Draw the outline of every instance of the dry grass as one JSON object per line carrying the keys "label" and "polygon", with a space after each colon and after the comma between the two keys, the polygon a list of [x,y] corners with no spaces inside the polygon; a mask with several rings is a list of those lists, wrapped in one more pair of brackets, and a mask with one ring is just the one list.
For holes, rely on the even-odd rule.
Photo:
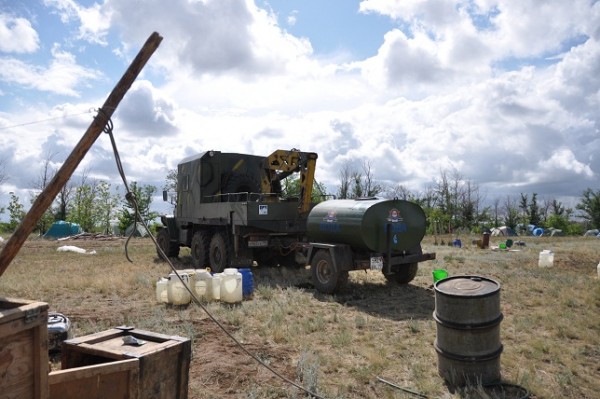
{"label": "dry grass", "polygon": [[[504,317],[500,327],[504,351],[501,357],[501,371],[504,382],[522,386],[531,392],[533,398],[595,398],[600,390],[600,287],[595,268],[600,260],[600,240],[592,238],[521,238],[527,245],[516,252],[481,250],[469,245],[462,248],[435,245],[432,237],[424,241],[424,250],[437,253],[437,260],[421,264],[417,278],[407,286],[387,285],[379,273],[352,272],[348,289],[340,295],[330,296],[315,292],[310,285],[308,270],[273,269],[254,269],[255,290],[253,299],[233,307],[218,303],[209,303],[205,306],[257,356],[284,375],[328,398],[403,398],[412,396],[378,381],[378,377],[433,398],[486,397],[510,397],[475,389],[464,392],[451,392],[437,373],[437,356],[433,347],[436,331],[431,269],[446,268],[451,275],[476,274],[496,279],[501,285],[501,304]],[[245,355],[195,306],[176,308],[155,303],[154,285],[158,277],[168,274],[168,266],[157,261],[150,241],[140,239],[133,241],[129,252],[134,264],[124,258],[124,241],[89,241],[55,242],[29,240],[0,279],[0,295],[48,302],[51,310],[64,312],[73,322],[72,335],[81,336],[124,324],[164,334],[188,336],[194,340],[189,386],[190,398],[305,398],[304,394],[284,383]],[[538,254],[543,248],[555,251],[555,267],[548,269],[537,268]],[[56,252],[56,247],[67,244],[97,250],[95,255]],[[189,267],[189,257],[183,252],[178,266]],[[461,237],[464,244],[479,237]],[[500,241],[492,237],[492,246]]]}

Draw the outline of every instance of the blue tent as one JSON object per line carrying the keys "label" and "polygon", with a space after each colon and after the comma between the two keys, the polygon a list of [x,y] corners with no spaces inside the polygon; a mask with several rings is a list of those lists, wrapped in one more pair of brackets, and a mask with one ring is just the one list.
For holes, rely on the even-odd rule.
{"label": "blue tent", "polygon": [[48,231],[44,235],[45,238],[59,238],[66,237],[78,234],[82,232],[81,228],[78,224],[62,221],[55,221],[52,225]]}

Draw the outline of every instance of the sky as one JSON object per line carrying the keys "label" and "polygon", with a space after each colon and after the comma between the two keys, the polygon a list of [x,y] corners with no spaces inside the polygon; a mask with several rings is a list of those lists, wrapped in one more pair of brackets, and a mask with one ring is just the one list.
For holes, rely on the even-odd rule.
{"label": "sky", "polygon": [[[164,39],[113,115],[115,138],[128,181],[156,186],[161,192],[167,174],[185,157],[209,150],[267,155],[279,148],[318,152],[316,179],[335,195],[344,166],[360,171],[367,163],[375,180],[390,186],[401,185],[416,193],[425,191],[448,170],[477,185],[487,202],[536,192],[539,201],[556,199],[573,208],[586,188],[600,189],[600,2],[588,0],[462,0],[145,0],[0,0],[0,156],[7,179],[0,187],[0,207],[7,205],[13,191],[26,206],[47,160],[58,169],[85,132],[99,108],[151,33],[157,31]],[[108,136],[102,134],[85,157],[72,180],[83,174],[122,187]]]}

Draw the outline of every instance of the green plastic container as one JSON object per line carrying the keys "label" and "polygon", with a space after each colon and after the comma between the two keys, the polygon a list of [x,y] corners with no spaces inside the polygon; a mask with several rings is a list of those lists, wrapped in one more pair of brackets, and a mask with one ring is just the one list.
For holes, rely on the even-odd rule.
{"label": "green plastic container", "polygon": [[443,279],[447,278],[448,276],[448,272],[444,269],[435,269],[437,270],[433,270],[432,275],[433,273],[433,280],[434,284]]}

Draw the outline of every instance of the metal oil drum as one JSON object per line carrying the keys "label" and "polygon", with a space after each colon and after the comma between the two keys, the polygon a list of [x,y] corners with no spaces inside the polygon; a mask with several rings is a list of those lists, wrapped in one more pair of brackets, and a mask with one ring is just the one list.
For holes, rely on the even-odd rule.
{"label": "metal oil drum", "polygon": [[454,276],[439,281],[434,285],[435,297],[435,310],[433,315],[437,328],[435,347],[438,357],[438,372],[451,385],[458,386],[476,384],[489,384],[500,380],[500,355],[503,349],[500,339],[500,326],[503,316],[500,310],[500,284],[492,279],[479,276]]}

